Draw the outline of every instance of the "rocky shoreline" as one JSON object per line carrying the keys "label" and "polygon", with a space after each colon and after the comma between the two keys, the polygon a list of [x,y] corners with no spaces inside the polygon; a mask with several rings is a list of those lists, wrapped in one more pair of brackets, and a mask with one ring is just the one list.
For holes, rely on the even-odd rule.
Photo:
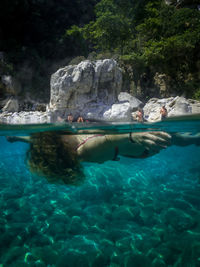
{"label": "rocky shoreline", "polygon": [[[158,99],[154,98],[149,100],[143,107],[145,120],[149,122],[153,122],[160,121],[160,109],[164,104],[168,111],[168,118],[183,115],[200,114],[200,101],[193,100],[182,97],[177,96],[163,99]],[[35,124],[54,123],[59,122],[58,118],[67,119],[67,114],[71,112],[68,108],[63,114],[63,111],[51,111],[49,110],[44,112],[36,111],[7,112],[0,113],[0,124]],[[113,104],[110,110],[108,110],[105,117],[97,118],[103,121],[129,122],[134,121],[134,117],[137,111],[131,112],[131,104],[128,100],[123,103],[119,103]],[[98,114],[92,113],[94,114],[93,118],[92,116],[84,117],[85,120],[96,119]],[[125,93],[121,93],[121,95],[124,94],[131,99],[133,97]]]}
{"label": "rocky shoreline", "polygon": [[135,97],[126,92],[122,92],[122,71],[115,60],[111,59],[92,61],[87,60],[83,61],[77,65],[70,65],[60,69],[51,75],[50,90],[50,101],[46,106],[43,104],[34,106],[31,111],[19,111],[19,104],[17,98],[12,98],[7,101],[1,111],[0,116],[0,123],[13,124],[56,123],[58,118],[65,119],[70,112],[76,118],[80,115],[86,120],[100,120],[105,121],[128,122],[132,121],[138,108],[143,107],[145,120],[151,122],[160,121],[160,109],[164,104],[168,111],[168,117],[176,116],[200,113],[200,101],[185,98],[178,96],[173,96],[166,98],[151,98],[148,102],[144,103]]}

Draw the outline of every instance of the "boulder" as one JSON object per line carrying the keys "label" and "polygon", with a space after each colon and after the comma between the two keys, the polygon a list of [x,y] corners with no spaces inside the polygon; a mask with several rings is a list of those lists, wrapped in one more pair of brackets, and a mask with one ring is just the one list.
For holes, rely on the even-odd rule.
{"label": "boulder", "polygon": [[130,106],[132,110],[132,111],[136,111],[142,104],[143,106],[143,104],[140,100],[126,92],[121,92],[118,96],[118,101],[121,102],[129,102]]}
{"label": "boulder", "polygon": [[70,65],[60,69],[55,73],[51,77],[51,92],[49,110],[54,111],[58,110],[61,111],[70,110],[75,117],[77,113],[85,114],[89,113],[93,114],[95,109],[97,110],[96,115],[102,117],[103,114],[108,107],[117,102],[117,96],[119,95],[122,85],[122,74],[121,70],[118,66],[116,61],[112,59],[106,59],[104,60],[91,61],[87,60],[83,61],[77,65]]}
{"label": "boulder", "polygon": [[197,221],[191,216],[185,212],[181,211],[183,210],[173,208],[169,208],[166,212],[164,216],[165,223],[168,225],[171,225],[175,230],[180,232],[191,229],[192,228],[196,225]]}
{"label": "boulder", "polygon": [[183,97],[175,97],[171,102],[167,103],[168,109],[169,109],[168,113],[169,117],[176,116],[191,114],[192,113],[192,109],[188,101],[188,100]]}
{"label": "boulder", "polygon": [[109,121],[121,122],[130,121],[131,119],[131,113],[132,109],[130,103],[128,102],[124,102],[126,103],[118,104],[113,104],[111,107],[111,108],[104,112],[103,117],[104,120]]}

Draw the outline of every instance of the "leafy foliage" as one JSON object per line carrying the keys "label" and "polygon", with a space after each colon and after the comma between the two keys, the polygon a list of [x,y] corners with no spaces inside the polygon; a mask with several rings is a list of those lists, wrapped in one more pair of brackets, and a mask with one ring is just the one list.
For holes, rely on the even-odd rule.
{"label": "leafy foliage", "polygon": [[189,73],[198,79],[196,74],[199,70],[196,63],[200,60],[199,48],[200,40],[200,13],[197,9],[183,8],[177,9],[173,6],[168,6],[161,1],[157,0],[150,1],[116,0],[101,0],[96,6],[96,20],[92,21],[80,28],[77,27],[73,34],[79,32],[79,37],[90,45],[90,49],[96,50],[98,53],[109,51],[113,53],[117,53],[121,55],[121,60],[126,64],[130,64],[134,70],[134,79],[139,80],[142,73],[147,72],[153,77],[156,72],[165,73],[171,77],[173,81],[177,83],[177,91],[181,91],[179,87],[186,88],[187,79]]}

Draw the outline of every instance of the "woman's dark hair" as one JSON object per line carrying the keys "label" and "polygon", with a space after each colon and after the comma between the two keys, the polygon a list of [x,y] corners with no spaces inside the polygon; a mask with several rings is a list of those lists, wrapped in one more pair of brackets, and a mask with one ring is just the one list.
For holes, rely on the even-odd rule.
{"label": "woman's dark hair", "polygon": [[36,133],[32,134],[31,139],[30,149],[27,153],[27,162],[31,172],[34,172],[40,175],[44,175],[50,183],[60,183],[78,185],[83,181],[84,177],[82,167],[80,163],[77,158],[76,152],[73,146],[73,142],[63,142],[61,135],[56,132],[43,132],[41,133]]}

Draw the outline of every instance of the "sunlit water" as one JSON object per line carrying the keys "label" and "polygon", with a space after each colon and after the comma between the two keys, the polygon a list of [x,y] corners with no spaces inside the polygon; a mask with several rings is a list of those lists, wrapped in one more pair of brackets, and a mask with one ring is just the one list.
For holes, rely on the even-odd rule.
{"label": "sunlit water", "polygon": [[[153,157],[145,159],[129,159],[121,157],[120,161],[115,162],[111,161],[102,164],[84,163],[85,181],[80,187],[49,184],[45,178],[36,176],[30,173],[26,165],[26,152],[29,145],[21,142],[9,143],[3,135],[28,134],[32,131],[42,131],[49,127],[51,131],[68,128],[76,132],[78,126],[73,127],[64,125],[35,126],[17,127],[10,127],[3,125],[1,129],[0,144],[0,243],[0,265],[7,266],[95,266],[137,266],[189,266],[200,266],[200,147],[193,145],[185,147],[171,146]],[[130,124],[122,125],[117,124],[98,126],[94,129],[104,129],[105,131],[122,132],[133,130],[146,130],[151,129],[158,130],[188,132],[195,134],[200,131],[200,120],[180,120],[149,125]],[[95,126],[87,127],[91,130]]]}

